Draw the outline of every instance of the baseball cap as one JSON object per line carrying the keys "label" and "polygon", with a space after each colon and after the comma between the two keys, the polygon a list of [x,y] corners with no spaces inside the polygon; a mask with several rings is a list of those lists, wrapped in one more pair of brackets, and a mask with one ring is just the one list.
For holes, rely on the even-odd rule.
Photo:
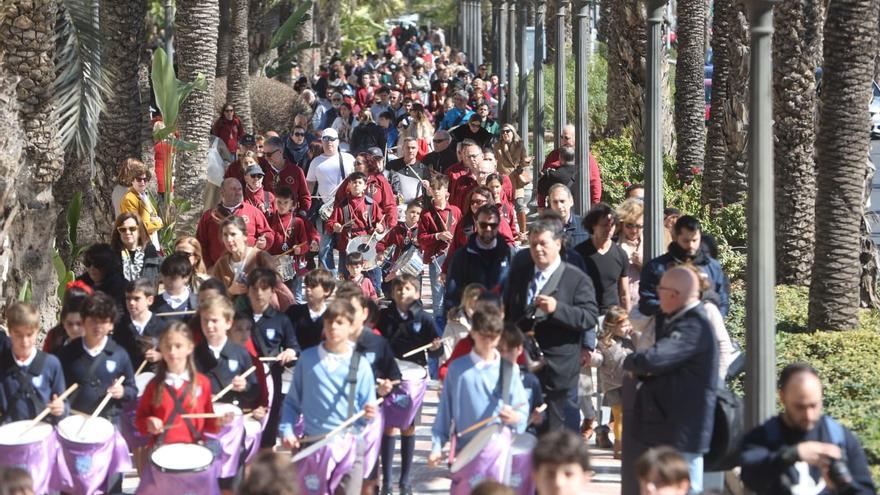
{"label": "baseball cap", "polygon": [[247,168],[246,173],[248,175],[259,175],[264,176],[265,174],[261,167],[260,166],[256,164],[252,164]]}
{"label": "baseball cap", "polygon": [[327,128],[322,131],[321,137],[323,138],[327,138],[338,139],[338,133],[335,129],[331,128]]}
{"label": "baseball cap", "polygon": [[367,152],[376,157],[382,158],[384,155],[383,151],[378,147],[372,147],[368,148]]}
{"label": "baseball cap", "polygon": [[245,134],[239,138],[238,144],[242,146],[256,146],[256,142],[255,138],[253,134]]}

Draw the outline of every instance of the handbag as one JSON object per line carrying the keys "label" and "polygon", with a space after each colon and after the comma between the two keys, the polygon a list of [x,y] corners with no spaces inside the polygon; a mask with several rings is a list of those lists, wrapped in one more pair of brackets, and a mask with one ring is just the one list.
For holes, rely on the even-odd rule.
{"label": "handbag", "polygon": [[709,452],[704,455],[704,471],[726,471],[740,465],[740,455],[742,440],[745,433],[743,403],[742,398],[730,391],[726,384],[720,384],[717,394],[712,437]]}

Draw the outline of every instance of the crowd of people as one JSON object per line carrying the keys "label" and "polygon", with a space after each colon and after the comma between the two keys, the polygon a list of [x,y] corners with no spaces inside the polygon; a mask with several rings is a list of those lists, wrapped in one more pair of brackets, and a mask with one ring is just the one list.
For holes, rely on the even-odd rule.
{"label": "crowd of people", "polygon": [[[695,217],[671,208],[664,211],[668,252],[654,259],[643,259],[643,187],[632,185],[621,205],[604,204],[598,163],[590,156],[590,206],[575,212],[575,128],[568,124],[548,156],[532,156],[512,125],[499,123],[499,78],[443,44],[442,33],[396,26],[382,51],[332,59],[315,78],[297,77],[294,87],[311,112],[297,115],[288,129],[245,130],[230,103],[225,105],[211,132],[233,154],[219,188],[206,187],[207,205],[194,233],[163,247],[157,234],[165,227],[150,192],[165,193],[161,163],[152,169],[132,157],[122,164],[112,204],[117,216],[109,243],[92,244],[83,254],[84,273],[67,287],[58,324],[42,338],[36,308],[21,302],[5,310],[7,334],[0,331],[0,477],[6,481],[0,493],[121,493],[124,471],[138,471],[138,493],[346,493],[412,494],[416,428],[427,387],[441,386],[428,466],[450,465],[453,494],[583,494],[590,475],[589,440],[622,458],[623,494],[676,494],[712,492],[715,475],[703,459],[711,450],[719,393],[733,371],[737,352],[723,324],[730,307],[728,281],[717,259],[716,246]],[[745,436],[741,480],[757,493],[875,493],[863,451],[853,433],[822,413],[819,373],[804,363],[783,370],[779,385],[784,412]],[[430,285],[431,303],[421,300],[424,275]],[[295,468],[275,451],[293,452]],[[399,454],[400,473],[396,480],[391,467]]]}

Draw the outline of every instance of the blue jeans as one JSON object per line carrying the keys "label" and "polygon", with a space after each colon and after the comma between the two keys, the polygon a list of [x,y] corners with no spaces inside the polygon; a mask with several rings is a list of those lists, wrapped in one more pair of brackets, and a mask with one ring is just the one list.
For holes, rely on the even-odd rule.
{"label": "blue jeans", "polygon": [[284,283],[290,289],[294,296],[296,304],[305,304],[304,289],[304,275],[297,275],[292,279]]}
{"label": "blue jeans", "polygon": [[319,246],[318,257],[321,265],[332,273],[336,277],[337,273],[333,255],[334,247],[334,236],[325,232],[323,221],[319,220],[318,221],[316,226],[321,235]]}
{"label": "blue jeans", "polygon": [[695,453],[679,452],[688,464],[689,475],[690,479],[690,487],[689,494],[698,494],[703,492],[703,454],[699,453]]}

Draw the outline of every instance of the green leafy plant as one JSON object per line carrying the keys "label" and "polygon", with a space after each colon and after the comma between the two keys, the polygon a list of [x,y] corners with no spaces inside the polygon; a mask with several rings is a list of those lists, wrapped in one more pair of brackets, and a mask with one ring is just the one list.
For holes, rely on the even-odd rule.
{"label": "green leafy plant", "polygon": [[[291,42],[304,24],[312,18],[311,12],[313,1],[307,0],[300,4],[278,28],[273,35],[270,44],[270,49],[277,49]],[[305,41],[288,47],[284,51],[279,50],[280,55],[269,61],[265,69],[266,76],[272,78],[291,70],[296,59],[300,52],[307,49],[317,48],[321,45],[309,41]]]}

